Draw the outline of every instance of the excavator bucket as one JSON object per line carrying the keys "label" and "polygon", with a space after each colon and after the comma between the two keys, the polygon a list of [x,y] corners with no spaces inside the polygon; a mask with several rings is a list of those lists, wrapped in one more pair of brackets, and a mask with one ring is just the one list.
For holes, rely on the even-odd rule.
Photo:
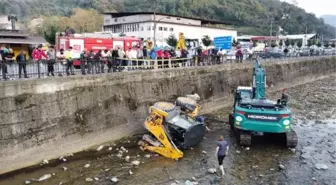
{"label": "excavator bucket", "polygon": [[192,118],[186,115],[180,115],[180,113],[175,105],[170,103],[164,102],[159,102],[150,107],[150,114],[146,120],[144,124],[145,127],[151,134],[143,136],[142,141],[138,143],[140,144],[143,150],[147,150],[158,153],[168,158],[174,159],[176,160],[183,157],[183,153],[180,149],[186,149],[196,145],[201,142],[205,134],[205,125],[196,121]]}

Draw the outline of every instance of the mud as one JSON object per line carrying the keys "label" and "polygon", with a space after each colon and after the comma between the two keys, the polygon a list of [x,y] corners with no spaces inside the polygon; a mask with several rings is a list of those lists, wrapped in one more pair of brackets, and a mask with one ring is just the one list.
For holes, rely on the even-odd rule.
{"label": "mud", "polygon": [[[283,139],[281,135],[276,135],[260,137],[253,137],[252,146],[248,148],[237,146],[234,138],[227,123],[227,117],[230,107],[210,115],[206,115],[207,122],[211,130],[201,144],[196,148],[184,152],[186,156],[179,161],[173,161],[153,154],[148,158],[147,153],[140,150],[136,144],[139,136],[125,139],[115,144],[107,143],[101,151],[93,150],[75,154],[66,158],[66,163],[59,160],[51,161],[47,164],[1,176],[0,185],[23,185],[27,179],[33,184],[48,185],[55,184],[80,185],[87,184],[102,185],[115,184],[110,179],[116,176],[120,181],[116,184],[123,185],[135,184],[142,185],[169,185],[173,183],[179,183],[183,184],[188,180],[203,185],[213,184],[228,185],[253,185],[257,184],[284,185],[295,185],[299,184],[306,185],[336,185],[336,87],[336,78],[330,78],[296,87],[287,90],[290,97],[290,106],[294,114],[294,128],[298,134],[299,142],[296,150],[291,150],[283,146]],[[232,147],[224,162],[226,174],[223,178],[219,174],[211,174],[207,173],[208,168],[218,167],[215,154],[216,140],[222,133]],[[124,161],[126,156],[130,156],[130,161],[137,160],[141,162],[139,166],[134,166],[129,162]],[[52,174],[50,179],[40,182],[34,181],[45,174]],[[121,145],[127,149],[128,153],[124,152],[122,158],[117,158]],[[317,163],[327,166],[326,170],[316,168]],[[273,93],[268,95],[273,99],[277,99],[279,94]],[[93,182],[85,182],[86,178],[92,178]],[[90,168],[85,168],[85,164],[90,164]],[[279,164],[283,165],[284,169],[279,168]],[[66,171],[61,167],[67,167]],[[130,169],[133,174],[129,175]]]}

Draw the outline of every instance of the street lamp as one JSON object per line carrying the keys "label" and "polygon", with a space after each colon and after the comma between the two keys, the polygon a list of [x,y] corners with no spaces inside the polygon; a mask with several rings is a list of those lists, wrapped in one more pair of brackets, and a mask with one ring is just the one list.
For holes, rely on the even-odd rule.
{"label": "street lamp", "polygon": [[156,29],[157,23],[161,21],[162,20],[168,18],[166,19],[171,18],[169,16],[165,17],[163,17],[159,19],[156,21],[156,14],[154,11],[154,39],[153,37],[154,41],[154,48],[156,45]]}

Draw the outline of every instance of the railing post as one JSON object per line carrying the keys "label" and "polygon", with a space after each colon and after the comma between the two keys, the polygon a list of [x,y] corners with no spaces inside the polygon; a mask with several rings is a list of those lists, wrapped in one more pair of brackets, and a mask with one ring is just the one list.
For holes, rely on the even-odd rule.
{"label": "railing post", "polygon": [[40,60],[37,60],[38,72],[38,78],[40,78]]}
{"label": "railing post", "polygon": [[168,63],[168,67],[171,68],[172,67],[171,64],[171,58],[169,58]]}
{"label": "railing post", "polygon": [[158,68],[158,62],[157,58],[155,58],[154,65],[154,69],[157,70]]}

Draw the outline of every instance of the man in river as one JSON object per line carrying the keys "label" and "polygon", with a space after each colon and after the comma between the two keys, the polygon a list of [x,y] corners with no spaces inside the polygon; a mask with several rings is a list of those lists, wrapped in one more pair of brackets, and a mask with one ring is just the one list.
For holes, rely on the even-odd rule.
{"label": "man in river", "polygon": [[223,161],[225,157],[228,153],[229,149],[229,145],[228,145],[227,141],[224,140],[224,136],[220,136],[220,140],[217,143],[216,154],[218,159],[219,167],[221,171],[223,176],[225,175],[225,173],[223,165]]}

